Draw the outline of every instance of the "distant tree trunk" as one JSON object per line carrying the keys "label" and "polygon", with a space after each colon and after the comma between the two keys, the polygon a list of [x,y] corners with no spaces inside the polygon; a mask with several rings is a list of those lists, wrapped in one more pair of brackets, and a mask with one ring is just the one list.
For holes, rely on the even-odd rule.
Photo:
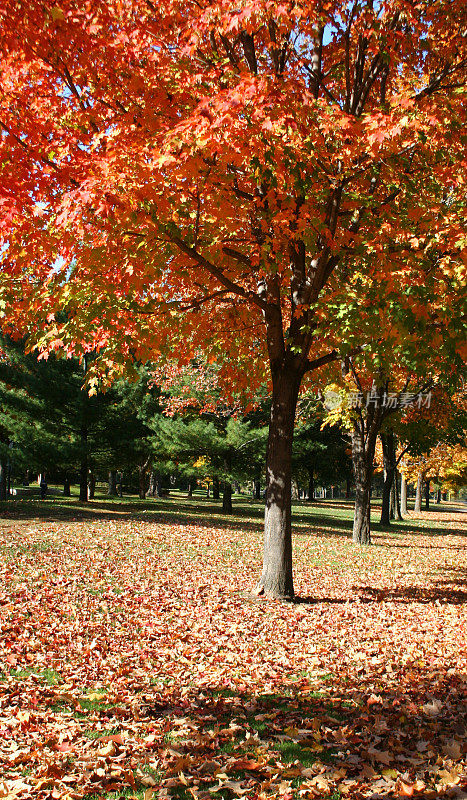
{"label": "distant tree trunk", "polygon": [[350,498],[351,492],[351,478],[349,477],[346,478],[346,483],[345,498],[348,499]]}
{"label": "distant tree trunk", "polygon": [[213,499],[219,500],[220,496],[220,484],[218,476],[213,478],[212,493]]}
{"label": "distant tree trunk", "polygon": [[232,485],[229,481],[224,481],[223,486],[223,492],[222,509],[223,513],[229,514],[233,514],[232,501]]}
{"label": "distant tree trunk", "polygon": [[[81,453],[80,476],[80,481],[79,498],[80,502],[88,502],[88,427],[87,423],[88,407],[88,402],[89,398],[85,389],[81,389],[81,426],[80,433]],[[85,353],[83,360],[84,374],[86,374],[87,368],[87,357]]]}
{"label": "distant tree trunk", "polygon": [[210,483],[208,480],[207,482],[206,497],[209,498],[210,496]]}
{"label": "distant tree trunk", "polygon": [[400,499],[401,515],[403,516],[407,514],[407,482],[405,477],[402,473],[401,482],[401,501]]}
{"label": "distant tree trunk", "polygon": [[7,501],[7,468],[6,463],[2,460],[0,460],[0,501]]}
{"label": "distant tree trunk", "polygon": [[94,499],[95,493],[95,486],[96,480],[95,475],[92,470],[91,472],[90,470],[88,477],[88,495],[89,499]]}
{"label": "distant tree trunk", "polygon": [[441,490],[439,487],[436,493],[436,503],[439,504],[441,503],[441,494],[442,496]]}
{"label": "distant tree trunk", "polygon": [[423,477],[421,473],[418,475],[417,482],[415,499],[414,510],[417,513],[421,511],[421,500],[423,481]]}
{"label": "distant tree trunk", "polygon": [[355,505],[353,531],[353,543],[361,545],[371,544],[370,523],[371,492],[373,472],[373,465],[376,443],[383,418],[382,398],[383,388],[376,389],[377,400],[376,405],[370,405],[366,410],[366,419],[363,413],[354,418],[351,437],[352,447],[352,457],[355,485]]}
{"label": "distant tree trunk", "polygon": [[[190,482],[188,484],[187,491],[187,495],[190,499],[191,498],[193,494],[192,483]],[[159,489],[159,493],[158,497],[160,495],[160,491]]]}
{"label": "distant tree trunk", "polygon": [[[381,515],[380,521],[382,525],[389,525],[391,518],[391,504],[394,513],[394,501],[393,487],[395,467],[393,456],[393,434],[391,430],[380,434],[380,439],[382,444],[384,472],[384,478],[382,498]],[[393,512],[392,518],[395,517]]]}
{"label": "distant tree trunk", "polygon": [[70,497],[71,493],[70,486],[70,479],[68,475],[65,475],[64,479],[63,494],[64,497]]}
{"label": "distant tree trunk", "polygon": [[428,511],[430,507],[430,480],[426,478],[425,485],[425,509]]}
{"label": "distant tree trunk", "polygon": [[447,501],[448,499],[448,494],[447,492],[443,492],[442,495],[442,499],[443,501]]}
{"label": "distant tree trunk", "polygon": [[138,489],[139,499],[145,499],[146,495],[146,472],[147,468],[146,465],[138,465]]}
{"label": "distant tree trunk", "polygon": [[116,470],[110,470],[108,473],[108,483],[107,496],[117,496],[117,487]]}
{"label": "distant tree trunk", "polygon": [[400,501],[399,486],[399,473],[396,467],[394,477],[394,517],[396,521],[402,521],[403,519],[401,511]]}
{"label": "distant tree trunk", "polygon": [[309,467],[308,468],[308,501],[312,502],[314,498],[314,470],[313,466]]}
{"label": "distant tree trunk", "polygon": [[[88,502],[88,462],[87,453],[83,452],[80,468],[80,481],[79,500],[82,502]],[[83,441],[83,434],[82,439]]]}

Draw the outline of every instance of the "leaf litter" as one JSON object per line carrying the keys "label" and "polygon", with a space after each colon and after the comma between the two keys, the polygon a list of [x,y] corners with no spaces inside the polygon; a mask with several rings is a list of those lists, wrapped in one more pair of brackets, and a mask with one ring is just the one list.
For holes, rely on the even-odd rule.
{"label": "leaf litter", "polygon": [[467,588],[466,540],[459,514],[448,529],[437,528],[435,514],[430,532],[376,535],[373,548],[356,549],[340,530],[306,531],[295,537],[297,590],[302,602],[290,604],[253,598],[250,593],[258,575],[262,540],[258,531],[214,526],[134,521],[5,521],[1,528],[0,639],[0,800],[106,798],[205,800],[220,798],[314,798],[467,797],[466,706],[467,654],[465,632]]}

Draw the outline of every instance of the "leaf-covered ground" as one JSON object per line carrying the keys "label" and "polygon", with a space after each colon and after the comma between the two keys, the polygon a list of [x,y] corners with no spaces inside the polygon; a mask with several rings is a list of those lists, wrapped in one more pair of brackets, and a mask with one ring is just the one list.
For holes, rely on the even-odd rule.
{"label": "leaf-covered ground", "polygon": [[294,540],[296,589],[302,601],[292,605],[250,597],[259,573],[261,554],[260,506],[239,506],[237,516],[226,522],[217,507],[199,499],[190,502],[181,498],[142,504],[96,502],[87,509],[77,505],[11,503],[0,514],[1,575],[0,590],[0,798],[173,797],[183,800],[267,798],[467,797],[466,744],[466,680],[467,533],[461,508],[425,513],[389,531],[376,531],[372,548],[356,549],[349,540],[351,509],[345,503],[297,509]]}

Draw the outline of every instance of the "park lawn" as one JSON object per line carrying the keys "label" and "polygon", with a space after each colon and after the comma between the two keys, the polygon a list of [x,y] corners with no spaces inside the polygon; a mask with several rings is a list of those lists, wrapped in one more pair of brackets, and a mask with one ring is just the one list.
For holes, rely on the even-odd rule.
{"label": "park lawn", "polygon": [[460,507],[437,509],[383,531],[375,524],[374,545],[355,549],[350,540],[352,509],[346,502],[296,505],[294,518],[295,586],[300,602],[289,604],[255,598],[250,594],[260,573],[262,504],[236,498],[235,516],[226,519],[215,501],[178,496],[152,501],[98,499],[85,507],[74,499],[18,500],[1,505],[0,516],[0,798],[179,798],[183,800],[258,798],[466,797],[467,645],[466,639],[467,547],[465,516]]}

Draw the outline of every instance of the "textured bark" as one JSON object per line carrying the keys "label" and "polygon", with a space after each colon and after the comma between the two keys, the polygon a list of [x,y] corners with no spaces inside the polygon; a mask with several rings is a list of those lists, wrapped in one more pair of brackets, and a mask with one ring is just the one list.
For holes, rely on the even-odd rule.
{"label": "textured bark", "polygon": [[407,483],[406,479],[404,475],[402,475],[401,482],[401,501],[400,499],[401,514],[402,516],[407,514]]}
{"label": "textured bark", "polygon": [[380,523],[384,525],[389,525],[391,518],[394,518],[394,476],[395,472],[393,438],[392,431],[380,434],[383,452],[384,478],[382,500]]}
{"label": "textured bark", "polygon": [[301,379],[301,375],[295,370],[284,368],[273,372],[273,386],[267,457],[267,477],[263,563],[263,570],[256,592],[278,598],[293,599],[294,595],[292,568],[291,510],[291,466],[293,434],[296,406]]}
{"label": "textured bark", "polygon": [[152,471],[151,469],[149,476],[149,480],[148,487],[146,493],[146,497],[154,497],[155,493],[156,485],[156,474],[153,469]]}
{"label": "textured bark", "polygon": [[351,439],[352,445],[352,457],[355,485],[355,506],[353,530],[353,543],[361,545],[371,544],[370,521],[371,487],[372,487],[373,466],[376,443],[384,416],[381,402],[384,390],[384,386],[376,389],[377,403],[368,407],[365,414],[360,411],[358,415],[354,417]]}
{"label": "textured bark", "polygon": [[370,459],[369,454],[366,453],[361,441],[361,437],[358,432],[353,432],[352,437],[352,449],[355,484],[355,505],[353,529],[353,542],[357,544],[364,545],[371,543],[370,524],[370,502],[374,449]]}
{"label": "textured bark", "polygon": [[233,511],[232,506],[232,485],[229,481],[224,481],[223,486],[222,511],[227,514],[232,514]]}
{"label": "textured bark", "polygon": [[420,472],[417,479],[417,483],[415,500],[414,511],[419,513],[421,510],[421,501],[423,481],[423,477]]}

